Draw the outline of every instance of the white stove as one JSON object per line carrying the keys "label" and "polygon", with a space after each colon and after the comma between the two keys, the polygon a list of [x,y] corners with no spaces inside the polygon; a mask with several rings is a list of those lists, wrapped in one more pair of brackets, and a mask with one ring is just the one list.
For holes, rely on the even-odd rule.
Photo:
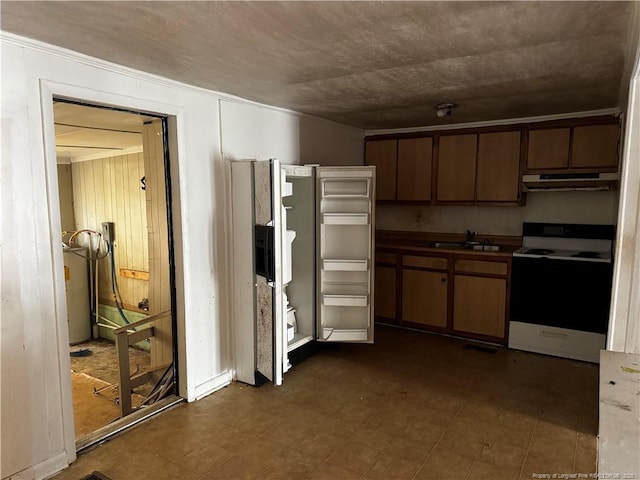
{"label": "white stove", "polygon": [[581,261],[611,263],[612,240],[600,239],[584,239],[525,236],[523,238],[523,246],[512,254],[516,257],[546,258],[567,260],[574,261]]}
{"label": "white stove", "polygon": [[523,246],[513,254],[510,304],[509,347],[518,349],[594,362],[598,362],[600,349],[604,348],[608,323],[612,276],[612,249],[615,227],[608,225],[556,224],[524,223],[523,228]]}

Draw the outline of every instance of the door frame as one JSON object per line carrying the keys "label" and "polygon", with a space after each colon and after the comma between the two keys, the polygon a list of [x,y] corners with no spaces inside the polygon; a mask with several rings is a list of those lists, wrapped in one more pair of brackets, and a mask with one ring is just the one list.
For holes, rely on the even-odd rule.
{"label": "door frame", "polygon": [[48,204],[48,221],[50,229],[50,236],[57,338],[57,359],[59,380],[61,387],[62,419],[64,443],[68,464],[76,459],[76,449],[73,404],[70,374],[70,361],[68,353],[68,337],[66,299],[62,249],[58,248],[61,238],[55,233],[61,231],[60,210],[57,171],[57,157],[55,149],[55,135],[53,101],[57,97],[99,106],[103,106],[166,117],[167,132],[166,136],[170,171],[173,173],[167,182],[171,185],[171,209],[168,215],[171,219],[170,230],[173,234],[174,275],[175,303],[173,309],[175,313],[174,330],[177,334],[174,340],[176,350],[173,357],[177,359],[177,395],[187,399],[186,363],[184,273],[182,263],[182,242],[179,173],[179,147],[183,134],[182,130],[184,112],[183,107],[144,99],[40,79],[40,102],[43,137],[44,168],[46,175],[46,193]]}

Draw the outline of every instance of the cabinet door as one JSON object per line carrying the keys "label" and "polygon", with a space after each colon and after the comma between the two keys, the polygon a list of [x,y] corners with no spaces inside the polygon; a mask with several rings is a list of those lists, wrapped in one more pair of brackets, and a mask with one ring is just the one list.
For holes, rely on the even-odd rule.
{"label": "cabinet door", "polygon": [[396,319],[396,267],[376,266],[375,271],[375,293],[374,308],[375,316],[391,319]]}
{"label": "cabinet door", "polygon": [[427,201],[431,199],[432,161],[432,150],[433,140],[429,137],[422,138],[402,139],[398,141],[397,200]]}
{"label": "cabinet door", "polygon": [[376,198],[379,200],[396,200],[396,194],[397,146],[397,140],[387,140],[367,141],[365,145],[365,163],[376,167]]}
{"label": "cabinet door", "polygon": [[477,134],[470,134],[466,135],[450,135],[439,137],[439,150],[437,164],[437,201],[474,201],[475,197],[476,164],[477,142]]}
{"label": "cabinet door", "polygon": [[456,331],[485,335],[502,339],[505,335],[506,315],[506,279],[459,275],[455,275],[454,286],[454,299],[453,326]]}
{"label": "cabinet door", "polygon": [[529,130],[528,143],[527,168],[530,170],[565,169],[569,167],[569,154],[570,128],[558,128],[552,129]]}
{"label": "cabinet door", "polygon": [[571,167],[580,168],[618,167],[618,153],[619,127],[616,123],[607,125],[597,125],[574,127],[573,134],[571,156]]}
{"label": "cabinet door", "polygon": [[514,202],[518,200],[519,185],[520,141],[520,131],[479,134],[478,148],[477,187],[476,200],[481,201]]}
{"label": "cabinet door", "polygon": [[403,269],[402,278],[402,320],[415,323],[445,328],[447,324],[447,273],[437,272]]}

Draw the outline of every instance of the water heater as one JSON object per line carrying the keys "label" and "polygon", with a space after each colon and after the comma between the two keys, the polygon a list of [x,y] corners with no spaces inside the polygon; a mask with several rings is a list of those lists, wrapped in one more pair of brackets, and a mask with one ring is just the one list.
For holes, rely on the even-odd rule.
{"label": "water heater", "polygon": [[89,250],[85,247],[65,247],[63,250],[67,308],[67,315],[69,335],[69,343],[72,345],[89,340],[91,336],[91,319],[89,301],[89,291],[88,284],[89,280],[87,255]]}

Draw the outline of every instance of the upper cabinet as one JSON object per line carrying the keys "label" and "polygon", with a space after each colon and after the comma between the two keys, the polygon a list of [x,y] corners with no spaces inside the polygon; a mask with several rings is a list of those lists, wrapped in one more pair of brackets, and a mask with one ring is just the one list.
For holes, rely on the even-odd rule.
{"label": "upper cabinet", "polygon": [[608,125],[596,125],[576,127],[573,130],[573,137],[571,155],[571,167],[576,168],[617,168],[618,164],[618,145],[620,134],[620,129],[618,124],[612,124]]}
{"label": "upper cabinet", "polygon": [[551,128],[549,129],[538,129],[529,131],[529,137],[527,161],[528,170],[563,169],[568,168],[569,162],[570,128]]}
{"label": "upper cabinet", "polygon": [[620,132],[619,119],[614,116],[599,116],[500,126],[494,126],[380,136],[365,139],[365,164],[377,166],[377,199],[386,202],[501,206],[522,205],[524,201],[522,174],[563,182],[554,185],[570,187],[574,175],[581,179],[596,177],[601,174],[609,174],[618,170]]}
{"label": "upper cabinet", "polygon": [[448,135],[439,137],[439,144],[437,168],[437,192],[436,197],[439,202],[473,202],[475,198],[477,145],[478,134],[468,134],[466,135]]}
{"label": "upper cabinet", "polygon": [[432,165],[433,139],[430,136],[421,138],[410,138],[398,140],[397,175],[397,199],[404,201],[431,201]]}
{"label": "upper cabinet", "polygon": [[577,171],[581,172],[616,171],[618,164],[618,144],[620,136],[620,129],[618,123],[605,123],[603,124],[579,125],[556,128],[542,128],[530,127],[528,134],[528,143],[526,168],[528,172],[537,173],[569,173]]}
{"label": "upper cabinet", "polygon": [[419,138],[412,138],[385,140],[368,140],[365,145],[365,164],[376,166],[377,200],[417,201],[431,201],[433,141],[431,137],[421,137]]}
{"label": "upper cabinet", "polygon": [[450,202],[506,204],[514,204],[518,202],[520,189],[520,131],[511,131],[458,135],[446,135],[439,138],[439,153],[437,163],[437,192],[436,197],[438,202]]}
{"label": "upper cabinet", "polygon": [[376,167],[376,198],[379,200],[396,200],[396,177],[397,155],[397,140],[393,139],[391,140],[385,140],[367,141],[365,145],[365,163]]}
{"label": "upper cabinet", "polygon": [[517,202],[519,198],[521,135],[520,131],[503,132],[480,134],[478,144],[476,199],[480,202]]}

